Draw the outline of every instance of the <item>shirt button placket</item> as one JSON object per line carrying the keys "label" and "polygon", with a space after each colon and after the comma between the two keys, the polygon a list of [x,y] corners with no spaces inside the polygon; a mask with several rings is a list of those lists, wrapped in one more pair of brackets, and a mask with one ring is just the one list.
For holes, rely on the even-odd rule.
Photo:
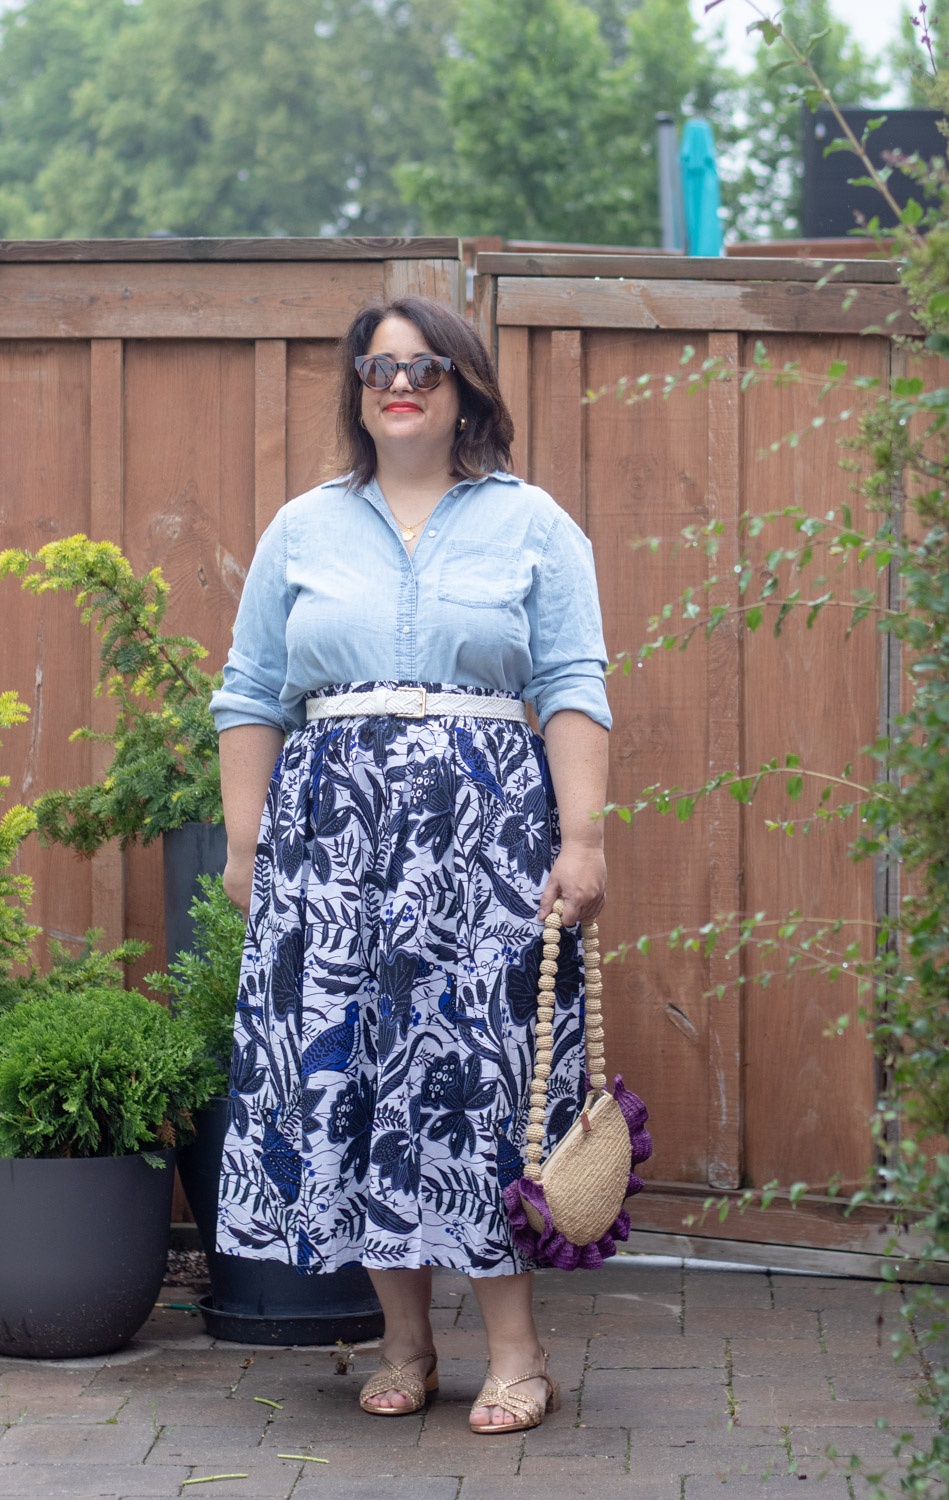
{"label": "shirt button placket", "polygon": [[399,680],[416,680],[415,623],[417,608],[417,585],[413,569],[409,566],[403,566],[396,631],[395,656]]}

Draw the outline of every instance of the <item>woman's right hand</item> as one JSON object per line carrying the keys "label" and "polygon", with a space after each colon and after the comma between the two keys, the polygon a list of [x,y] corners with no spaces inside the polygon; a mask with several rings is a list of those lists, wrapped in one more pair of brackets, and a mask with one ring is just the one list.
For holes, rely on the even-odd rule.
{"label": "woman's right hand", "polygon": [[226,895],[242,912],[246,920],[249,913],[254,867],[254,855],[237,856],[229,849],[223,877],[223,884]]}

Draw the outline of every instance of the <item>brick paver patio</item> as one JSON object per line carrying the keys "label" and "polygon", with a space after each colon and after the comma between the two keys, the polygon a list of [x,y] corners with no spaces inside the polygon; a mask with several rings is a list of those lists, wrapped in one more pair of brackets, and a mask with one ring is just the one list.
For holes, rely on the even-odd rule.
{"label": "brick paver patio", "polygon": [[[785,1500],[815,1494],[825,1500],[855,1500],[870,1493],[866,1482],[823,1455],[859,1453],[874,1472],[893,1467],[893,1433],[925,1433],[931,1415],[917,1404],[919,1363],[892,1364],[889,1335],[900,1326],[901,1290],[861,1281],[655,1264],[624,1256],[598,1272],[542,1273],[538,1278],[538,1320],[564,1393],[563,1408],[536,1431],[498,1439],[469,1436],[466,1413],[484,1375],[484,1338],[465,1278],[452,1272],[437,1275],[435,1300],[442,1394],[423,1415],[380,1421],[360,1414],[355,1392],[375,1363],[373,1349],[357,1348],[354,1372],[337,1374],[338,1353],[312,1349],[263,1349],[211,1341],[195,1313],[158,1306],[132,1348],[108,1358],[58,1363],[0,1359],[0,1500],[110,1500],[207,1496],[211,1500],[532,1500],[596,1496],[600,1500]],[[183,1481],[222,1473],[248,1477],[182,1487]],[[188,1289],[166,1288],[162,1302],[188,1302]]]}

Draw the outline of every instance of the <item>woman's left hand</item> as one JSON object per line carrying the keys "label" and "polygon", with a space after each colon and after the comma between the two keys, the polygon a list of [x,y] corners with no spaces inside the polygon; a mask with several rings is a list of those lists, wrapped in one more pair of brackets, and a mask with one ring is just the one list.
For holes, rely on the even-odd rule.
{"label": "woman's left hand", "polygon": [[552,868],[542,895],[538,915],[539,921],[544,922],[558,897],[562,897],[564,902],[562,920],[565,927],[581,921],[593,921],[604,905],[606,882],[606,864],[602,847],[579,844],[564,844]]}

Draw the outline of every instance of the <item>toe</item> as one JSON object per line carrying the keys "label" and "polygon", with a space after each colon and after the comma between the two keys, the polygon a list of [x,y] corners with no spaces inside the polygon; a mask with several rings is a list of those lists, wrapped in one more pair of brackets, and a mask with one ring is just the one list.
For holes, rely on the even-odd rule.
{"label": "toe", "polygon": [[370,1404],[375,1406],[384,1408],[404,1406],[406,1403],[406,1399],[403,1394],[396,1390],[391,1389],[380,1393],[370,1399]]}

